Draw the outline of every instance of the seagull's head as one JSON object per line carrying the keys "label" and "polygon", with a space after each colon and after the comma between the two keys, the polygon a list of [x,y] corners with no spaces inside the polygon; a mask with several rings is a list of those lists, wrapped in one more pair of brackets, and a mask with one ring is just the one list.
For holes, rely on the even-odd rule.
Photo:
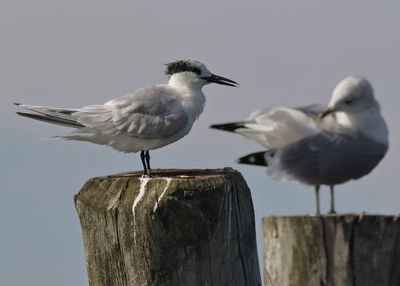
{"label": "seagull's head", "polygon": [[326,116],[331,113],[340,111],[345,113],[350,114],[358,113],[364,111],[369,108],[375,104],[374,94],[372,86],[366,78],[359,76],[350,76],[342,80],[335,88],[328,106],[327,110],[318,115],[317,120],[322,120]]}
{"label": "seagull's head", "polygon": [[165,71],[166,75],[169,77],[168,82],[178,82],[179,84],[191,86],[200,88],[207,84],[212,83],[216,83],[218,84],[239,87],[238,83],[232,80],[211,73],[204,64],[198,61],[194,60],[180,60],[166,64],[167,67]]}

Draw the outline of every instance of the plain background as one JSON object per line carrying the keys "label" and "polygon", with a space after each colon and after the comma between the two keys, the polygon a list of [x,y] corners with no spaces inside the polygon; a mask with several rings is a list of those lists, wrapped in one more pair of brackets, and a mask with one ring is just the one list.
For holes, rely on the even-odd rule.
{"label": "plain background", "polygon": [[[241,89],[212,85],[203,88],[208,100],[206,108],[188,136],[176,143],[151,153],[154,168],[216,168],[230,166],[242,172],[251,189],[255,207],[259,254],[262,250],[261,216],[268,215],[308,214],[314,212],[314,194],[312,189],[295,182],[286,183],[276,182],[267,176],[265,168],[237,165],[235,159],[247,153],[264,150],[256,143],[231,134],[208,129],[210,124],[244,119],[255,109],[279,105],[297,106],[312,103],[327,103],[334,87],[343,77],[355,74],[365,75],[372,83],[390,129],[390,150],[379,166],[367,177],[337,187],[337,211],[344,212],[398,213],[400,196],[397,180],[399,175],[399,111],[400,103],[398,91],[400,64],[400,3],[392,1],[272,1],[145,1],[92,1],[1,0],[0,5],[0,110],[1,154],[0,179],[2,183],[0,205],[0,285],[8,286],[23,285],[88,285],[79,222],[71,199],[89,177],[141,169],[139,155],[125,155],[106,147],[80,142],[48,142],[39,138],[66,133],[68,129],[16,117],[13,102],[52,106],[75,107],[100,103],[144,87],[165,81],[163,64],[178,59],[194,58],[204,62],[212,72],[241,82]],[[328,192],[324,187],[322,198],[324,212],[328,209]]]}

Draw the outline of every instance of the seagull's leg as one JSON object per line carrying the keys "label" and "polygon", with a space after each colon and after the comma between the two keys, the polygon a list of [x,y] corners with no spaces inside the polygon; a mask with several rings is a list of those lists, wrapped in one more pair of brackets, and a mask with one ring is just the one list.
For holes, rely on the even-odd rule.
{"label": "seagull's leg", "polygon": [[140,156],[143,166],[144,171],[144,175],[148,175],[147,166],[146,167],[145,156],[145,152],[143,149],[140,154]]}
{"label": "seagull's leg", "polygon": [[319,195],[320,185],[315,185],[315,189],[316,201],[316,215],[320,215],[320,202]]}
{"label": "seagull's leg", "polygon": [[150,161],[150,157],[149,150],[146,150],[145,153],[145,157],[148,170],[148,171],[149,176],[151,172]]}
{"label": "seagull's leg", "polygon": [[336,213],[335,208],[334,190],[334,185],[330,185],[330,209],[329,214],[334,214]]}

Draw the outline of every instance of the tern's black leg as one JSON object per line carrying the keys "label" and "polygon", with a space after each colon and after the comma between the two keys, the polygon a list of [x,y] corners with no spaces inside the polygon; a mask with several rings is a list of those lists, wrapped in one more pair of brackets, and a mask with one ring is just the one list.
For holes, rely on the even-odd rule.
{"label": "tern's black leg", "polygon": [[143,166],[144,171],[144,175],[148,175],[147,166],[146,167],[145,156],[145,152],[143,149],[140,154],[140,156]]}
{"label": "tern's black leg", "polygon": [[334,214],[336,213],[335,208],[334,190],[334,185],[331,185],[330,188],[330,209],[329,214]]}
{"label": "tern's black leg", "polygon": [[320,186],[318,185],[315,186],[316,203],[316,215],[320,215],[320,203],[319,194]]}
{"label": "tern's black leg", "polygon": [[150,157],[149,150],[146,150],[145,153],[145,157],[148,170],[149,175],[151,171],[150,162]]}

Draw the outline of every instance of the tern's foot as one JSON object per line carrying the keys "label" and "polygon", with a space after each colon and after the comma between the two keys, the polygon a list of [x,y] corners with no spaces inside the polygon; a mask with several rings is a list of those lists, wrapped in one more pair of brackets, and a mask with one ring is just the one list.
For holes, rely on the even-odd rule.
{"label": "tern's foot", "polygon": [[327,214],[334,215],[332,214],[336,214],[338,213],[334,210],[330,210]]}

